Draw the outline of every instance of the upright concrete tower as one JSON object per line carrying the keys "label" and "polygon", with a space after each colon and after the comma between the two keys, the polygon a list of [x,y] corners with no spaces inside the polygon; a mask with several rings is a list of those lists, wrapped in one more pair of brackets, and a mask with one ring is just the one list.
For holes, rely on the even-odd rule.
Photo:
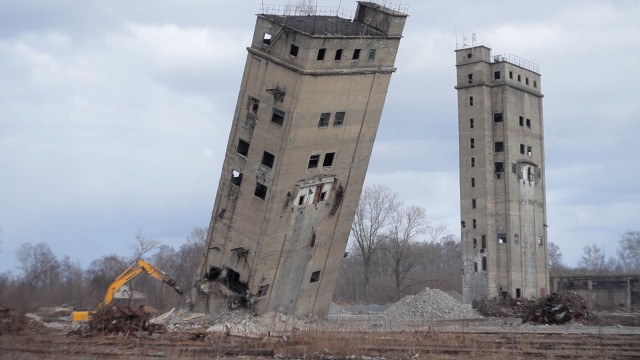
{"label": "upright concrete tower", "polygon": [[463,254],[463,296],[466,303],[496,296],[533,297],[545,295],[548,288],[544,150],[541,81],[537,65],[512,55],[491,57],[491,48],[481,42],[466,46],[457,46],[456,55],[459,134],[459,149],[461,204],[461,222]]}
{"label": "upright concrete tower", "polygon": [[273,310],[286,311],[297,316],[314,315],[324,317],[328,312],[377,131],[400,40],[407,16],[401,8],[393,9],[371,2],[359,1],[354,20],[341,17],[339,11],[322,14],[319,8],[305,9],[298,7],[270,8],[258,15],[252,42],[249,48],[209,230],[207,247],[194,302],[210,313],[220,306],[249,306],[258,314]]}

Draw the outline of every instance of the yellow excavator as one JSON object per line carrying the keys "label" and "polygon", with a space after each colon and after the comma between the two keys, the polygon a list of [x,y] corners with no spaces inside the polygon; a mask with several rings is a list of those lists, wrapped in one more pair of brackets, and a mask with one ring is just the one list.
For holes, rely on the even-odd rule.
{"label": "yellow excavator", "polygon": [[[111,303],[117,290],[127,282],[143,272],[144,272],[171,287],[180,295],[184,295],[183,290],[176,286],[176,282],[161,270],[144,261],[139,259],[120,274],[108,287],[102,303],[97,307],[101,308]],[[76,322],[85,322],[89,320],[93,311],[74,311],[72,314],[72,320]]]}

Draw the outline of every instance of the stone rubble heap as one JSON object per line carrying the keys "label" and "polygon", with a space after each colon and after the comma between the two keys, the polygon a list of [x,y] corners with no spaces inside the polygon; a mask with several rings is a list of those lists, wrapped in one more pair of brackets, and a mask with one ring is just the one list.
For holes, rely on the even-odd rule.
{"label": "stone rubble heap", "polygon": [[482,317],[478,312],[472,309],[471,305],[461,303],[446,293],[438,289],[433,289],[427,288],[416,295],[408,295],[401,299],[381,314],[390,321],[409,322],[416,322],[442,320],[476,319]]}

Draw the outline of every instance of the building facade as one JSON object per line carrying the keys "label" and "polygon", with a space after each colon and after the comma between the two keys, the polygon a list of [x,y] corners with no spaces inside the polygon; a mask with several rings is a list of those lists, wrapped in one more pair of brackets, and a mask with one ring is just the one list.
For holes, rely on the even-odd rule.
{"label": "building facade", "polygon": [[458,46],[456,57],[458,104],[461,230],[463,253],[463,298],[466,303],[497,296],[534,297],[545,295],[549,289],[548,279],[543,121],[541,83],[537,65],[512,55],[491,57],[491,48],[482,42],[468,46]]}
{"label": "building facade", "polygon": [[360,1],[353,20],[334,15],[309,15],[290,9],[259,14],[247,58],[209,229],[207,249],[193,301],[201,309],[212,313],[220,306],[249,306],[259,315],[268,311],[284,311],[299,317],[310,315],[324,317],[328,312],[380,120],[387,91],[407,15],[399,9],[392,9],[374,3]]}

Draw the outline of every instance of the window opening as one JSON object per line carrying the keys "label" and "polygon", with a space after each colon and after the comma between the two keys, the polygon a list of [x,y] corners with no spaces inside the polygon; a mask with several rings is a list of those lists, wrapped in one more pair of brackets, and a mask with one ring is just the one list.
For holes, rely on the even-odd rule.
{"label": "window opening", "polygon": [[525,146],[524,144],[520,144],[520,152],[523,156],[525,153]]}
{"label": "window opening", "polygon": [[475,178],[471,178],[471,187],[475,187]]}
{"label": "window opening", "polygon": [[543,245],[543,238],[542,236],[539,236],[537,237],[538,245]]}
{"label": "window opening", "polygon": [[516,298],[520,298],[521,296],[521,290],[520,288],[516,288]]}
{"label": "window opening", "polygon": [[293,56],[297,56],[298,55],[299,47],[291,43],[290,50],[289,54]]}
{"label": "window opening", "polygon": [[370,49],[368,55],[368,60],[374,60],[376,55],[376,49]]}
{"label": "window opening", "polygon": [[531,128],[531,120],[527,118],[526,121],[526,126],[529,128]]}
{"label": "window opening", "polygon": [[529,146],[527,148],[527,154],[530,158],[532,155],[532,148],[533,147]]}
{"label": "window opening", "polygon": [[513,72],[511,71],[509,71],[509,79],[513,79]]}
{"label": "window opening", "polygon": [[254,195],[259,198],[264,200],[266,197],[267,192],[268,188],[265,185],[258,182],[256,182],[256,186],[255,188]]}
{"label": "window opening", "polygon": [[333,163],[335,154],[334,152],[330,152],[325,154],[323,162],[323,167],[331,167]]}
{"label": "window opening", "polygon": [[266,151],[264,151],[263,154],[262,161],[261,163],[269,168],[272,168],[274,163],[275,157],[274,155]]}
{"label": "window opening", "polygon": [[473,106],[474,101],[473,96],[470,96],[469,99],[469,105],[472,106]]}
{"label": "window opening", "polygon": [[470,52],[468,53],[467,54],[467,58],[469,58],[469,60],[472,56],[472,53]]}
{"label": "window opening", "polygon": [[341,60],[343,51],[343,49],[340,49],[336,50],[335,58],[333,59],[337,60]]}
{"label": "window opening", "polygon": [[306,196],[302,195],[299,197],[298,204],[299,205],[304,205],[305,197]]}
{"label": "window opening", "polygon": [[471,167],[475,167],[475,157],[471,157]]}
{"label": "window opening", "polygon": [[475,209],[476,209],[476,205],[477,205],[476,199],[472,199],[472,208]]}
{"label": "window opening", "polygon": [[269,286],[269,284],[265,284],[260,286],[256,295],[256,297],[261,297],[265,296],[268,290]]}
{"label": "window opening", "polygon": [[482,235],[481,240],[482,249],[486,249],[487,246],[486,235]]}
{"label": "window opening", "polygon": [[501,234],[503,233],[499,234],[498,235],[498,243],[501,244],[505,244],[507,243],[507,239],[506,234]]}
{"label": "window opening", "polygon": [[476,229],[477,227],[477,223],[476,219],[472,219],[472,225],[473,229]]}
{"label": "window opening", "polygon": [[232,170],[231,184],[238,186],[240,186],[242,182],[243,174],[236,170]]}
{"label": "window opening", "polygon": [[514,163],[513,162],[511,166],[512,170],[512,173],[517,173],[517,165]]}
{"label": "window opening", "polygon": [[474,249],[477,248],[477,238],[473,238],[473,247]]}
{"label": "window opening", "polygon": [[537,81],[535,80],[534,79],[533,84],[534,88],[537,88]]}
{"label": "window opening", "polygon": [[326,49],[324,48],[318,49],[317,60],[324,60],[325,55],[326,51]]}
{"label": "window opening", "polygon": [[525,81],[526,85],[529,85],[529,78],[527,77],[526,76]]}
{"label": "window opening", "polygon": [[517,81],[520,82],[521,80],[521,76],[519,73],[517,76]]}
{"label": "window opening", "polygon": [[496,122],[503,122],[503,114],[501,113],[494,113],[493,118],[495,123]]}
{"label": "window opening", "polygon": [[335,115],[333,126],[339,126],[343,125],[345,117],[345,112],[336,112]]}
{"label": "window opening", "polygon": [[356,60],[359,59],[360,55],[361,49],[354,49],[353,56],[352,55],[352,60]]}
{"label": "window opening", "polygon": [[314,154],[310,156],[308,164],[308,169],[315,168],[319,167],[318,166],[319,161],[320,157],[320,154]]}
{"label": "window opening", "polygon": [[328,191],[323,191],[320,196],[320,201],[324,201],[326,200],[327,192]]}
{"label": "window opening", "polygon": [[282,126],[284,122],[285,112],[282,111],[275,108],[273,108],[272,119],[271,118],[272,123]]}
{"label": "window opening", "polygon": [[330,113],[321,113],[320,119],[319,119],[318,123],[318,127],[327,127],[329,122],[330,117]]}
{"label": "window opening", "polygon": [[519,124],[520,126],[524,126],[524,118],[523,116],[519,116]]}
{"label": "window opening", "polygon": [[473,148],[471,149],[475,148],[475,140],[476,139],[472,138],[470,140],[470,148]]}
{"label": "window opening", "polygon": [[485,256],[486,257],[482,257],[482,270],[485,271],[487,270],[487,257]]}
{"label": "window opening", "polygon": [[260,100],[252,96],[249,96],[247,104],[247,108],[252,114],[256,114],[258,113],[259,105]]}
{"label": "window opening", "polygon": [[249,149],[250,145],[249,143],[241,139],[239,139],[237,147],[237,153],[247,157]]}
{"label": "window opening", "polygon": [[469,124],[470,128],[474,128],[474,120],[472,117],[469,121]]}
{"label": "window opening", "polygon": [[504,172],[504,163],[502,162],[495,162],[494,165],[494,169],[496,173],[500,173]]}
{"label": "window opening", "polygon": [[311,276],[310,282],[318,282],[320,278],[320,271],[314,271]]}
{"label": "window opening", "polygon": [[476,262],[474,262],[474,272],[478,272],[478,263]]}
{"label": "window opening", "polygon": [[473,83],[473,74],[468,74],[468,83]]}
{"label": "window opening", "polygon": [[504,142],[495,142],[494,148],[495,152],[503,152],[504,150]]}
{"label": "window opening", "polygon": [[268,45],[271,43],[272,35],[268,33],[264,33],[263,36],[262,43]]}
{"label": "window opening", "polygon": [[501,77],[501,72],[499,71],[495,71],[494,74],[494,78],[495,80],[499,80]]}
{"label": "window opening", "polygon": [[519,236],[518,234],[514,234],[514,237],[513,238],[515,243],[519,243]]}

